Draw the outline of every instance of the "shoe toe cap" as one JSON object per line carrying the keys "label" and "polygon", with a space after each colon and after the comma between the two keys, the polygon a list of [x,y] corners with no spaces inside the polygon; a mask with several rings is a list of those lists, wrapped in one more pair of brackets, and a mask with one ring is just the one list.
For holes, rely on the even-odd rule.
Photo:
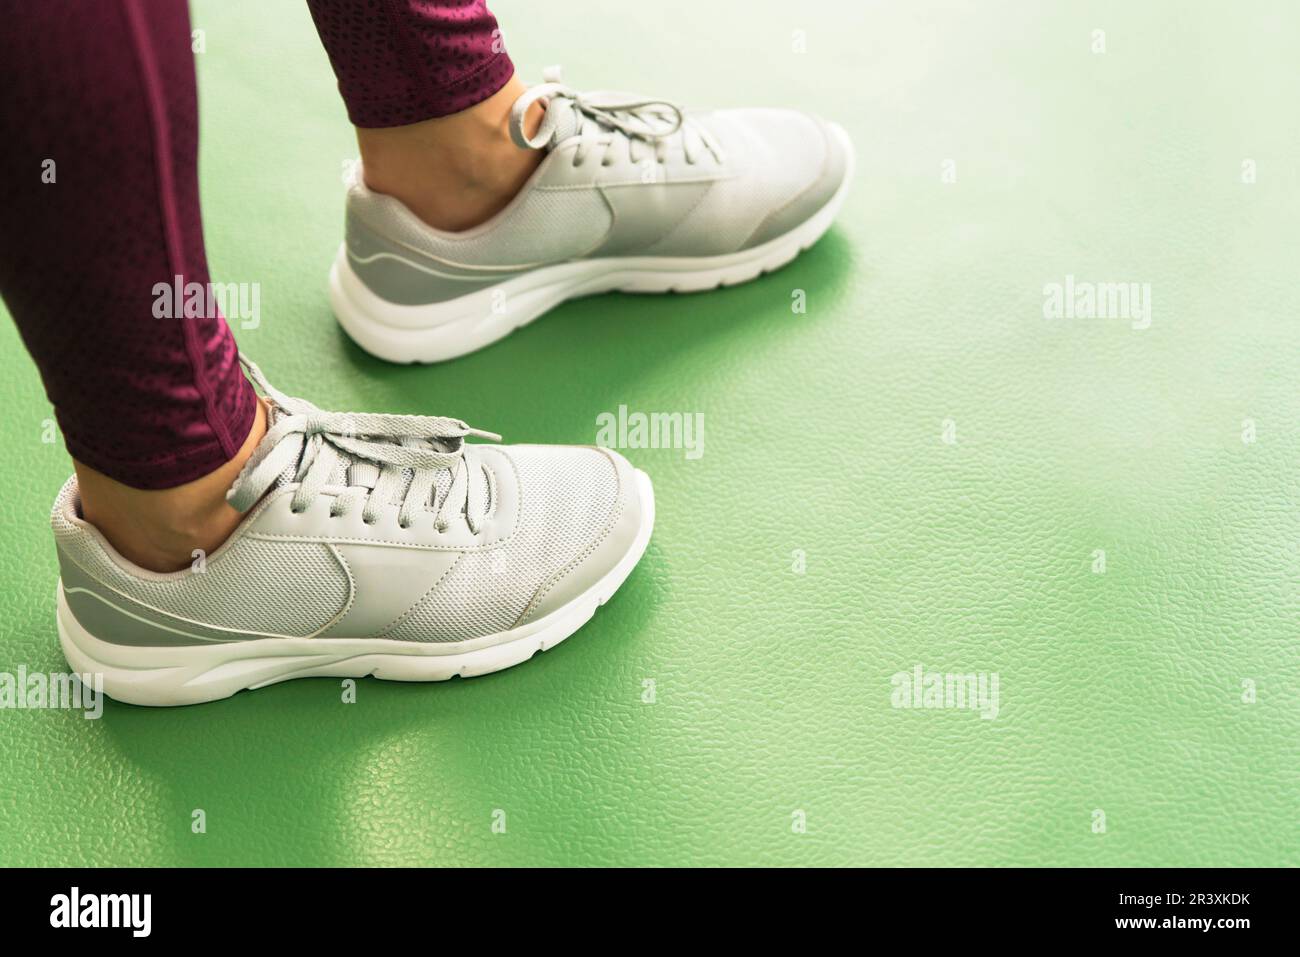
{"label": "shoe toe cap", "polygon": [[[638,471],[618,452],[601,448],[575,448],[567,451],[575,458],[585,459],[586,470],[596,469],[608,475],[608,494],[602,495],[597,515],[589,515],[588,531],[580,546],[555,555],[549,574],[533,594],[518,623],[522,625],[536,621],[571,604],[594,588],[598,604],[609,598],[644,547],[653,513],[653,493],[648,477]],[[598,467],[590,460],[598,455],[605,461]],[[606,589],[603,593],[598,587],[603,581]]]}
{"label": "shoe toe cap", "polygon": [[815,215],[834,199],[850,174],[853,163],[853,146],[843,128],[818,117],[793,111],[763,111],[765,120],[754,124],[765,143],[767,159],[765,165],[786,181],[784,191],[776,197],[773,207],[746,240],[743,248],[753,248],[788,233]]}

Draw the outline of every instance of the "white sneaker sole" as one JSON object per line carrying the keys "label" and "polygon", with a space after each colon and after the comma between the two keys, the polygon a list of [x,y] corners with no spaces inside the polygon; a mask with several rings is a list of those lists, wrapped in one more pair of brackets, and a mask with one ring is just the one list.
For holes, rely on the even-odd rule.
{"label": "white sneaker sole", "polygon": [[538,652],[550,649],[581,628],[624,582],[642,556],[652,534],[654,519],[653,487],[647,475],[637,469],[636,480],[645,505],[643,522],[630,548],[618,564],[593,586],[563,607],[532,623],[504,632],[458,643],[429,643],[376,639],[271,638],[182,647],[139,647],[108,643],[90,634],[70,612],[61,580],[57,589],[57,618],[60,643],[70,666],[77,673],[103,674],[103,691],[116,700],[137,705],[166,706],[193,704],[226,698],[243,689],[253,689],[296,678],[318,676],[358,678],[368,676],[401,681],[438,681],[491,673],[524,662]]}
{"label": "white sneaker sole", "polygon": [[362,348],[381,359],[401,363],[443,361],[478,350],[529,323],[566,300],[611,291],[650,293],[702,291],[746,282],[784,266],[817,241],[831,227],[852,182],[854,154],[851,143],[842,128],[832,127],[849,152],[844,180],[831,199],[819,211],[791,231],[760,246],[732,254],[710,257],[628,257],[585,260],[540,268],[497,285],[445,302],[416,306],[394,304],[375,295],[357,276],[349,262],[345,246],[341,246],[330,272],[329,292],[332,308],[341,326]]}

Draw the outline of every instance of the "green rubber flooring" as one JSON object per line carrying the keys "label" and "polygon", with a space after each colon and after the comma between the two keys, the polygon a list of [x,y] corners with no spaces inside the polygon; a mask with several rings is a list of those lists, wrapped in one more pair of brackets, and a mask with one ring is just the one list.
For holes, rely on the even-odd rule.
{"label": "green rubber flooring", "polygon": [[[658,528],[639,570],[586,628],[554,650],[500,675],[426,686],[362,680],[350,705],[335,679],[301,680],[177,711],[109,705],[97,722],[63,711],[0,710],[0,862],[7,864],[460,864],[1282,865],[1300,863],[1300,468],[1300,285],[1300,85],[1292,41],[1300,16],[1293,3],[784,2],[496,3],[507,45],[528,78],[559,62],[573,85],[648,91],[691,104],[804,106],[843,123],[859,148],[857,179],[838,226],[790,267],[742,287],[689,296],[606,295],[568,304],[489,349],[442,367],[390,367],[361,353],[332,321],[323,280],[341,235],[341,164],[354,154],[352,135],[303,3],[201,1],[202,186],[214,279],[261,283],[261,324],[236,336],[279,386],[329,408],[457,415],[517,442],[593,443],[602,412],[703,413],[703,456],[663,448],[627,452],[657,486]],[[45,516],[70,463],[59,442],[41,441],[51,411],[11,322],[0,324],[4,489],[0,501],[0,672],[63,670],[52,613],[56,568]],[[892,675],[997,674],[997,712],[901,706]],[[1149,285],[1126,317],[1045,316],[1066,282]]]}

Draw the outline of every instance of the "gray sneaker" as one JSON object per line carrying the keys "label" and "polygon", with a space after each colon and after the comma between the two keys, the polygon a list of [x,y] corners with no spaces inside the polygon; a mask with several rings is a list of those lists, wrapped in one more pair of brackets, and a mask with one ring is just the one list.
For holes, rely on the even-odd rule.
{"label": "gray sneaker", "polygon": [[[853,149],[843,128],[802,113],[771,108],[688,113],[668,102],[608,93],[579,93],[560,83],[556,72],[520,97],[512,111],[511,132],[518,145],[548,153],[534,174],[508,206],[489,221],[460,233],[445,232],[425,224],[397,199],[368,190],[356,166],[347,190],[346,237],[330,273],[331,304],[343,328],[368,352],[393,362],[440,361],[471,352],[499,339],[567,299],[612,290],[635,292],[697,291],[744,282],[786,264],[828,230],[845,197],[852,173]],[[535,101],[545,102],[544,120],[536,136],[526,138],[521,123]]]}
{"label": "gray sneaker", "polygon": [[64,653],[75,672],[102,674],[108,695],[136,705],[177,705],[207,701],[304,675],[426,681],[496,672],[552,647],[582,626],[625,580],[646,549],[654,521],[654,496],[649,478],[615,452],[591,447],[468,445],[466,436],[489,436],[451,418],[327,412],[274,390],[250,362],[247,372],[268,399],[268,431],[227,496],[246,516],[225,544],[184,571],[164,575],[144,570],[120,556],[96,529],[80,517],[76,477],[66,483],[51,512],[61,576],[57,594],[57,625]]}

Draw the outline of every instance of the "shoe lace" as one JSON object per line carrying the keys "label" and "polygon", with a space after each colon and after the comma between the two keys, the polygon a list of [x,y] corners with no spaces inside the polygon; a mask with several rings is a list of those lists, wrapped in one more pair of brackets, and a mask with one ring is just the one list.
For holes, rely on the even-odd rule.
{"label": "shoe lace", "polygon": [[[472,435],[500,442],[500,435],[472,428],[461,420],[444,417],[324,411],[300,398],[287,396],[272,387],[256,364],[241,356],[240,362],[249,378],[275,407],[277,415],[226,496],[230,505],[242,513],[250,509],[290,467],[298,486],[289,505],[294,512],[304,512],[322,492],[342,462],[349,485],[334,497],[330,517],[348,514],[360,501],[363,521],[370,525],[378,520],[381,507],[402,495],[398,518],[400,526],[409,529],[419,511],[434,510],[436,529],[445,531],[450,516],[463,513],[472,532],[478,533],[492,495],[490,471],[483,469],[485,482],[470,481],[475,468],[483,468],[464,438]],[[440,503],[434,504],[439,471],[451,470],[453,479]]]}
{"label": "shoe lace", "polygon": [[[678,136],[687,163],[693,165],[707,152],[720,164],[725,161],[721,147],[709,131],[689,118],[680,106],[668,100],[653,98],[619,99],[613,95],[579,93],[561,82],[560,67],[549,67],[543,74],[544,83],[529,88],[512,106],[509,124],[512,140],[523,149],[552,148],[571,136],[562,136],[560,103],[567,103],[577,118],[576,136],[581,140],[574,154],[573,166],[581,166],[589,149],[601,148],[602,165],[612,165],[616,143],[626,143],[630,161],[640,163],[647,149],[652,149],[656,163],[664,163],[671,140]],[[531,138],[524,133],[524,121],[529,107],[537,101],[546,101],[546,107],[538,131]]]}

